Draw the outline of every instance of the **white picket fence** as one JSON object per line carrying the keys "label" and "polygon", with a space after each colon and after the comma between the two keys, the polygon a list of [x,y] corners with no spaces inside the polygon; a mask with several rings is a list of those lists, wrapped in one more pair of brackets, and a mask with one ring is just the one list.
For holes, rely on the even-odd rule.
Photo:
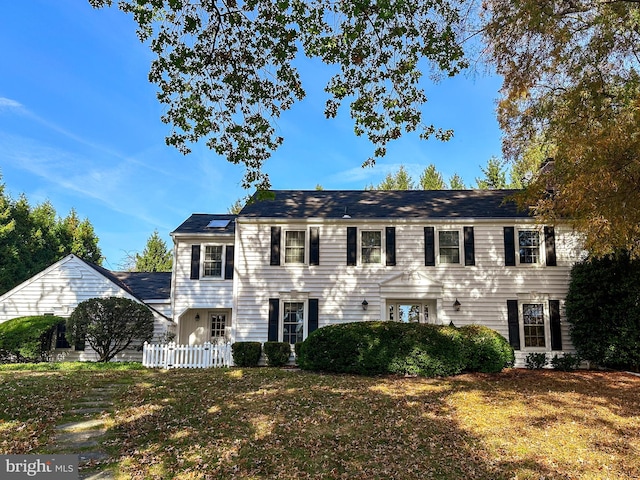
{"label": "white picket fence", "polygon": [[143,349],[143,366],[152,368],[156,367],[165,368],[197,368],[226,367],[231,366],[231,347],[230,343],[224,344],[214,344],[207,342],[202,345],[179,345],[172,342],[165,344],[150,344],[145,342]]}

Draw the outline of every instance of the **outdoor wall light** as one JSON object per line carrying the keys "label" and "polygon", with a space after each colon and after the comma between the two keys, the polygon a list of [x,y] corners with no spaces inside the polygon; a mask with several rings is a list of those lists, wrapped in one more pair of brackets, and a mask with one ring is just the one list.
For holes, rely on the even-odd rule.
{"label": "outdoor wall light", "polygon": [[461,305],[461,304],[456,297],[455,303],[454,301],[453,306],[455,310],[456,311],[460,311]]}
{"label": "outdoor wall light", "polygon": [[196,322],[200,321],[200,316],[198,312],[195,316],[195,320]]}
{"label": "outdoor wall light", "polygon": [[362,302],[362,308],[365,312],[368,308],[368,303],[366,299],[365,298]]}

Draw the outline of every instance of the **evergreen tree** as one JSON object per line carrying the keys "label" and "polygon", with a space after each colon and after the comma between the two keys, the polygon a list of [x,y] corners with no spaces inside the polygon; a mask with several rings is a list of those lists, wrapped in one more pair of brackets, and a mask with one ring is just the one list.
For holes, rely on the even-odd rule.
{"label": "evergreen tree", "polygon": [[402,164],[396,173],[388,173],[383,181],[376,187],[371,186],[369,189],[382,190],[410,190],[414,189],[414,184],[412,179]]}
{"label": "evergreen tree", "polygon": [[455,173],[450,177],[449,182],[450,188],[454,190],[463,190],[467,188],[461,176],[460,176],[456,173]]}
{"label": "evergreen tree", "polygon": [[172,268],[172,252],[167,249],[166,242],[160,238],[158,231],[154,230],[153,234],[148,238],[147,243],[141,255],[135,253],[135,265],[134,270],[140,272],[170,272]]}
{"label": "evergreen tree", "polygon": [[441,173],[437,171],[435,165],[431,164],[423,171],[420,177],[419,181],[420,187],[424,190],[442,190],[447,188],[446,182],[444,181]]}
{"label": "evergreen tree", "polygon": [[486,167],[481,167],[481,169],[484,174],[484,178],[476,178],[477,188],[486,190],[503,189],[507,188],[506,172],[504,171],[502,162],[495,157],[491,157],[488,161]]}

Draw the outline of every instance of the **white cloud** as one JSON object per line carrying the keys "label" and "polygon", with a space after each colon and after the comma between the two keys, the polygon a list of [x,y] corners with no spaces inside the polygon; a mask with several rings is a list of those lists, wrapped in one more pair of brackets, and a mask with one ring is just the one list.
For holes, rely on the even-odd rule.
{"label": "white cloud", "polygon": [[7,108],[22,108],[22,104],[14,100],[8,98],[2,97],[0,97],[0,109]]}

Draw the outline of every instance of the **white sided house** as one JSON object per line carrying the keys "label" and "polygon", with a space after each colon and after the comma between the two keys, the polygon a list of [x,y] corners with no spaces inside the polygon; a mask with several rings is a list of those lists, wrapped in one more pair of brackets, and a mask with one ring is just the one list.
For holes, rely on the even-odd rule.
{"label": "white sided house", "polygon": [[[170,273],[112,272],[99,266],[86,262],[72,254],[65,257],[1,296],[0,297],[0,323],[18,317],[37,315],[54,315],[68,318],[79,303],[92,298],[113,296],[127,298],[149,306],[154,316],[154,340],[159,341],[175,332],[175,325],[170,318]],[[55,359],[80,360],[97,360],[97,354],[88,347],[68,345],[64,336],[64,328],[59,328],[56,337]],[[116,360],[141,360],[141,351],[137,348],[132,348],[119,353]]]}
{"label": "white sided house", "polygon": [[568,225],[540,225],[526,212],[519,211],[511,200],[514,190],[426,191],[273,191],[270,199],[251,201],[237,216],[194,214],[172,233],[174,243],[174,265],[172,281],[172,317],[177,323],[177,343],[193,345],[226,337],[230,341],[285,341],[293,344],[304,340],[315,329],[336,323],[375,320],[463,325],[482,324],[500,332],[515,348],[518,366],[530,352],[574,352],[563,310],[572,265],[584,255],[579,239]]}

